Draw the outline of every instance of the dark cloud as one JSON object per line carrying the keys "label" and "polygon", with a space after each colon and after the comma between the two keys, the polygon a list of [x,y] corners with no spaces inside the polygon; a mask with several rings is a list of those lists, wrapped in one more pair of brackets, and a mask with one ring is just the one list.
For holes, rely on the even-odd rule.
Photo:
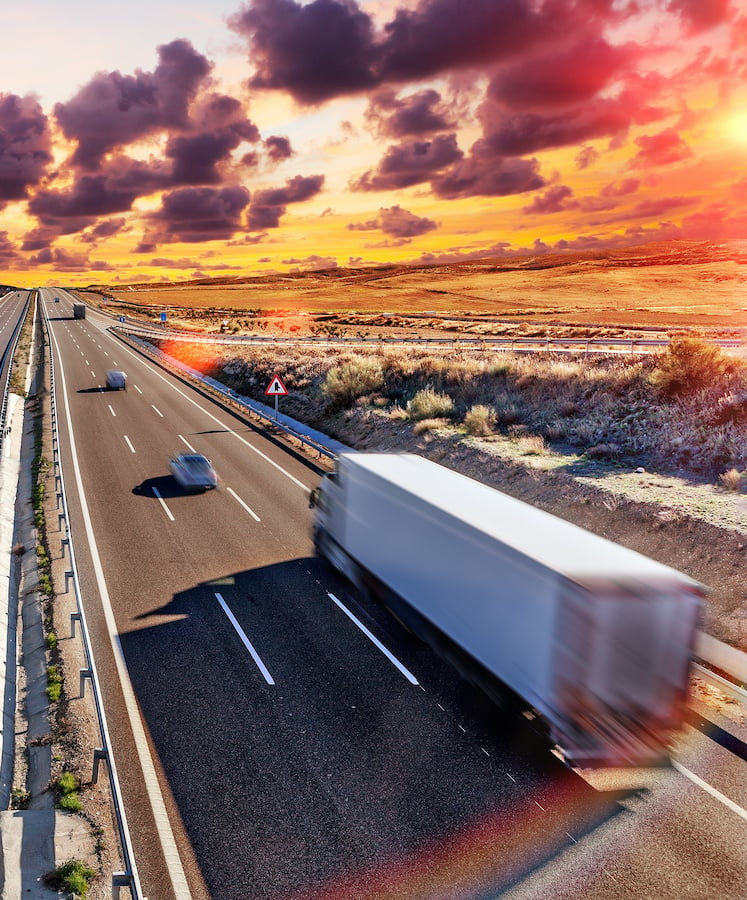
{"label": "dark cloud", "polygon": [[64,193],[54,193],[47,191],[39,191],[29,203],[29,211],[45,224],[54,225],[61,220],[68,220],[67,227],[70,228],[69,220],[74,219],[78,220],[73,230],[80,230],[90,224],[95,217],[129,210],[138,194],[136,190],[112,187],[105,175],[87,175],[79,178],[71,191]]}
{"label": "dark cloud", "polygon": [[417,216],[411,212],[397,205],[387,208],[380,208],[378,218],[362,223],[347,225],[349,230],[359,231],[380,230],[386,234],[398,238],[411,238],[421,235],[438,228],[438,223],[428,218]]}
{"label": "dark cloud", "polygon": [[80,236],[82,242],[95,244],[100,240],[109,237],[126,229],[127,220],[123,217],[102,221]]}
{"label": "dark cloud", "polygon": [[248,231],[260,231],[278,227],[281,216],[285,214],[288,204],[305,201],[319,193],[323,187],[324,181],[324,175],[296,176],[288,181],[284,187],[259,191],[254,194],[248,216]]}
{"label": "dark cloud", "polygon": [[13,94],[0,94],[0,209],[8,202],[25,199],[29,188],[38,184],[52,160],[50,150],[51,144],[47,118],[37,100],[30,96],[20,97]]}
{"label": "dark cloud", "polygon": [[270,136],[264,142],[264,146],[271,161],[275,162],[279,162],[292,157],[292,149],[290,141],[287,137],[281,136]]}
{"label": "dark cloud", "polygon": [[511,58],[540,42],[557,27],[552,16],[546,17],[535,11],[535,5],[525,0],[435,0],[421,0],[415,7],[399,9],[391,22],[385,25],[385,38],[380,48],[379,69],[382,81],[406,81],[422,79],[447,70],[462,68],[476,68],[507,58]]}
{"label": "dark cloud", "polygon": [[532,112],[511,114],[506,116],[499,115],[493,125],[494,110],[488,111],[484,123],[486,141],[499,156],[519,156],[547,149],[573,145],[593,139],[626,132],[632,121],[631,111],[619,102],[602,100],[548,115]]}
{"label": "dark cloud", "polygon": [[508,109],[521,111],[549,109],[582,103],[591,99],[607,86],[613,77],[639,57],[638,46],[614,47],[601,37],[591,37],[555,51],[527,58],[518,63],[502,68],[489,85],[488,96]]}
{"label": "dark cloud", "polygon": [[576,167],[580,170],[586,169],[594,163],[599,157],[599,153],[592,145],[588,145],[580,149],[575,158]]}
{"label": "dark cloud", "polygon": [[211,71],[212,64],[185,40],[176,40],[158,48],[159,64],[153,73],[138,71],[133,77],[116,72],[99,72],[68,102],[55,104],[54,113],[65,136],[78,144],[71,162],[88,170],[95,170],[105,155],[116,147],[124,146],[159,130],[185,128],[189,125],[188,112],[190,103]]}
{"label": "dark cloud", "polygon": [[629,177],[618,181],[609,183],[603,187],[600,191],[601,196],[605,197],[614,198],[628,195],[637,191],[640,184],[639,178]]}
{"label": "dark cloud", "polygon": [[639,147],[639,151],[629,164],[631,168],[659,166],[672,164],[693,156],[691,149],[675,130],[670,128],[653,135],[643,135],[635,139],[635,143]]}
{"label": "dark cloud", "polygon": [[8,237],[8,231],[0,231],[0,262],[4,265],[9,266],[13,263],[21,258],[16,246]]}
{"label": "dark cloud", "polygon": [[545,194],[535,197],[531,204],[523,208],[523,212],[531,214],[547,214],[562,211],[573,207],[577,205],[577,201],[572,201],[573,192],[571,188],[565,185],[557,185],[550,188]]}
{"label": "dark cloud", "polygon": [[420,91],[405,97],[398,97],[394,90],[384,89],[374,94],[365,113],[367,119],[373,124],[380,135],[396,138],[412,136],[421,136],[444,131],[455,126],[449,118],[440,94],[436,91],[431,89]]}
{"label": "dark cloud", "polygon": [[304,4],[290,0],[253,0],[229,21],[232,28],[248,41],[250,62],[256,68],[249,87],[286,91],[300,103],[317,104],[335,97],[358,93],[383,84],[416,81],[454,69],[479,68],[504,58],[512,58],[557,33],[565,33],[553,11],[545,15],[527,0],[422,0],[415,7],[399,9],[379,34],[375,31],[372,19],[352,0],[317,0]]}
{"label": "dark cloud", "polygon": [[91,261],[85,253],[72,253],[62,248],[51,248],[43,250],[29,259],[30,265],[39,265],[54,266],[55,271],[66,272],[85,272],[93,269],[98,270],[110,271],[114,270],[114,266],[105,261],[99,260]]}
{"label": "dark cloud", "polygon": [[375,55],[372,21],[352,0],[315,0],[305,5],[289,0],[252,0],[248,6],[230,20],[231,27],[247,39],[250,47],[250,61],[256,69],[249,86],[256,88],[285,90],[301,103],[316,104],[338,95],[357,92],[374,86],[375,80],[372,70]]}
{"label": "dark cloud", "polygon": [[699,32],[707,30],[729,21],[732,9],[730,0],[669,0],[668,9],[678,14],[691,32]]}
{"label": "dark cloud", "polygon": [[150,229],[139,246],[139,252],[150,252],[160,243],[186,242],[190,243],[230,238],[241,228],[240,217],[249,202],[249,191],[240,186],[218,188],[200,187],[187,187],[176,190],[163,196],[161,209],[148,215]]}
{"label": "dark cloud", "polygon": [[447,172],[433,179],[431,186],[435,193],[443,199],[455,199],[461,197],[484,196],[504,196],[523,193],[544,187],[546,182],[539,172],[539,165],[537,159],[505,158],[493,152],[492,148],[484,141],[478,141],[472,147],[470,156],[459,162]]}
{"label": "dark cloud", "polygon": [[244,142],[257,143],[260,139],[260,133],[256,125],[247,118],[244,108],[237,99],[222,94],[213,93],[200,100],[190,112],[189,133],[169,138],[166,148],[166,156],[174,162],[171,181],[174,186],[207,185],[221,183],[219,164],[229,159],[231,153]]}
{"label": "dark cloud", "polygon": [[632,219],[659,217],[681,207],[693,205],[696,201],[696,198],[688,197],[657,197],[644,200],[634,206],[628,217]]}
{"label": "dark cloud", "polygon": [[455,134],[436,135],[433,140],[411,142],[390,146],[382,159],[374,170],[369,170],[350,184],[353,190],[365,191],[398,189],[426,182],[434,178],[445,168],[462,159],[464,153],[458,148]]}
{"label": "dark cloud", "polygon": [[335,257],[323,257],[316,254],[312,254],[304,258],[290,258],[281,261],[285,265],[289,265],[296,266],[296,271],[318,271],[337,268],[338,263]]}

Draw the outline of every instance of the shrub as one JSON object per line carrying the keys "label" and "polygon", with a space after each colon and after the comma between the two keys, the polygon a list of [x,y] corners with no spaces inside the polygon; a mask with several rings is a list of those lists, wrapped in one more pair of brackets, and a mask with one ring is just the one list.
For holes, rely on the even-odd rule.
{"label": "shrub", "polygon": [[723,355],[719,347],[697,338],[685,336],[678,336],[671,339],[668,349],[660,358],[657,367],[651,375],[651,382],[667,396],[672,397],[696,391],[710,386],[735,370],[733,362]]}
{"label": "shrub", "polygon": [[44,879],[47,885],[56,890],[76,895],[84,900],[88,895],[89,885],[97,873],[80,860],[72,859],[59,866],[52,872],[47,874]]}
{"label": "shrub", "polygon": [[380,363],[376,360],[368,358],[361,358],[329,369],[322,387],[322,394],[332,406],[341,407],[348,407],[359,397],[379,391],[383,385],[384,377]]}
{"label": "shrub", "polygon": [[57,803],[57,807],[71,812],[80,812],[82,808],[82,802],[78,793],[79,783],[77,778],[71,771],[64,771],[58,780],[57,787],[60,794]]}
{"label": "shrub", "polygon": [[411,419],[416,421],[424,419],[450,417],[453,413],[454,405],[452,400],[448,395],[436,392],[429,388],[417,392],[407,405],[407,410]]}
{"label": "shrub", "polygon": [[735,467],[719,475],[719,481],[726,490],[738,492],[742,490],[743,485],[745,481],[745,475],[739,472]]}
{"label": "shrub", "polygon": [[427,418],[417,421],[413,428],[413,433],[416,435],[436,429],[448,427],[449,423],[449,420],[444,418]]}
{"label": "shrub", "polygon": [[60,698],[63,679],[58,667],[54,665],[49,665],[47,672],[47,687],[46,691],[50,702],[57,702]]}
{"label": "shrub", "polygon": [[488,436],[493,432],[493,428],[495,421],[495,413],[487,406],[479,404],[472,406],[465,416],[464,421],[464,426],[468,434],[475,436]]}

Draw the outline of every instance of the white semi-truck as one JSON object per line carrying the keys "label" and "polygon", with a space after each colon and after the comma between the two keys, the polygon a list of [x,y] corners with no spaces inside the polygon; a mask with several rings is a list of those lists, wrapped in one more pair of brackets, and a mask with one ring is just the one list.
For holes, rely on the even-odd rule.
{"label": "white semi-truck", "polygon": [[665,763],[672,737],[683,721],[695,630],[704,594],[702,585],[677,571],[415,454],[341,453],[335,468],[311,495],[315,509],[314,540],[316,551],[360,588],[384,603],[404,625],[431,645],[498,702],[517,704],[537,715],[568,762],[575,765],[647,765]]}

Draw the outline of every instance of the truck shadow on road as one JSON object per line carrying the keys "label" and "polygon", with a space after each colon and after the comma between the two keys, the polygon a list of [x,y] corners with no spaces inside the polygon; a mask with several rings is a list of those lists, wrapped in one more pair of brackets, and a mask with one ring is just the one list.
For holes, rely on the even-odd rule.
{"label": "truck shadow on road", "polygon": [[[622,811],[621,793],[599,792],[561,763],[523,721],[500,712],[473,692],[427,647],[409,636],[385,610],[358,594],[316,558],[310,557],[229,573],[175,594],[170,602],[139,617],[119,636],[140,708],[213,897],[264,900],[320,900],[332,897],[379,898],[444,897],[465,900],[494,897]],[[332,592],[419,681],[413,685],[330,598]],[[144,488],[165,486],[166,478],[146,480]]]}

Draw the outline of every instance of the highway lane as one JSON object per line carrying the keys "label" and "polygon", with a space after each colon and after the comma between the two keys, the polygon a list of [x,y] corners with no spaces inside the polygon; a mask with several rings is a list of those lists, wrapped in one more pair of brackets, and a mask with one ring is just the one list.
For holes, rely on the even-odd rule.
{"label": "highway lane", "polygon": [[[411,644],[388,617],[356,596],[311,556],[306,492],[319,478],[312,466],[136,356],[124,355],[122,345],[101,331],[103,320],[93,316],[84,322],[62,319],[51,322],[65,373],[80,471],[116,624],[184,866],[193,896],[256,897],[331,896],[332,886],[343,896],[381,896],[388,884],[392,896],[410,897],[448,882],[454,896],[473,897],[498,888],[577,840],[595,823],[611,818],[611,829],[623,807],[534,748],[530,733],[495,715],[424,648]],[[128,814],[138,847],[138,863],[149,897],[173,896],[133,744],[116,681],[106,623],[88,610],[98,659],[114,714],[118,767],[127,772]],[[167,476],[166,457],[183,440],[213,458],[224,481],[219,491],[198,497],[181,496]],[[414,685],[337,606],[330,594],[342,600],[417,678]],[[80,548],[82,508],[75,506],[74,537],[88,599],[98,594],[93,563]],[[128,392],[100,392],[104,372],[115,361],[131,376]],[[269,683],[226,614],[227,607],[273,679]],[[733,850],[718,861],[721,872],[733,875],[740,863]],[[63,305],[46,303],[51,315]]]}

